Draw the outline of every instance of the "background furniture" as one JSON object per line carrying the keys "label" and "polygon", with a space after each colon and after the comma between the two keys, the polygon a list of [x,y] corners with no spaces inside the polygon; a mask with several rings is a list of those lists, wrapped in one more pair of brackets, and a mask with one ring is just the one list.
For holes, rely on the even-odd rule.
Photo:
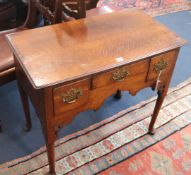
{"label": "background furniture", "polygon": [[[15,56],[16,70],[20,92],[24,104],[28,104],[27,97],[29,96],[36,110],[41,123],[46,143],[51,174],[55,174],[54,149],[54,144],[57,134],[58,128],[67,124],[72,121],[76,114],[88,109],[95,109],[99,108],[106,98],[120,89],[125,90],[134,96],[140,90],[144,88],[149,87],[158,91],[158,97],[151,121],[149,127],[149,134],[154,134],[154,124],[158,115],[161,106],[166,95],[176,61],[180,46],[186,43],[186,42],[168,29],[140,11],[131,11],[129,12],[112,13],[109,15],[104,15],[47,27],[32,31],[24,32],[9,36],[9,41],[12,46]],[[26,117],[29,117],[29,108],[25,108]],[[147,26],[152,26],[148,32]],[[29,35],[31,40],[27,41]],[[42,45],[43,49],[37,47]]]}
{"label": "background furniture", "polygon": [[[13,80],[15,80],[15,67],[14,63],[13,54],[6,40],[5,35],[16,32],[32,28],[36,27],[38,20],[37,21],[36,5],[33,0],[29,0],[28,5],[28,13],[26,21],[22,26],[9,30],[0,32],[0,86],[5,84]],[[46,20],[48,21],[48,20],[54,23],[61,22],[57,20],[58,18],[57,13],[53,13],[56,11],[58,11],[57,8],[58,8],[57,5],[53,11],[51,11],[51,17],[45,15],[50,12],[48,9],[50,6],[50,4],[46,4],[46,7],[44,4],[44,10],[38,12],[41,12],[41,15],[46,16]],[[30,130],[31,126],[31,121],[28,119],[26,119],[26,125],[25,130]],[[0,125],[0,131],[2,130],[1,123]]]}
{"label": "background furniture", "polygon": [[23,24],[25,21],[27,14],[27,7],[26,3],[25,3],[21,0],[2,0],[4,1],[0,1],[0,31],[6,30],[18,27],[19,26],[23,25]]}
{"label": "background furniture", "polygon": [[[13,60],[13,58],[11,61],[11,53],[10,49],[5,40],[4,36],[4,32],[0,32],[0,85],[3,84],[4,84],[15,79],[14,71],[14,67],[12,70]],[[6,28],[11,27],[11,28],[15,27],[16,19],[16,9],[13,3],[7,2],[3,2],[5,3],[0,3],[0,31]],[[2,128],[1,121],[0,119],[0,132],[2,132]],[[11,25],[6,22],[10,20],[12,21]],[[5,33],[7,33],[6,31]]]}
{"label": "background furniture", "polygon": [[26,2],[23,0],[7,0],[12,3],[13,3],[16,8],[16,15],[17,25],[20,25],[18,24],[22,25],[25,21],[27,14],[27,3],[25,3],[29,0],[26,0]]}
{"label": "background furniture", "polygon": [[78,19],[86,17],[101,15],[107,13],[113,12],[114,11],[107,6],[97,7],[98,0],[87,0],[83,1],[79,0],[70,0],[72,1],[65,0],[61,0],[62,4],[63,16],[63,20],[66,21],[68,21],[72,19],[70,18]]}
{"label": "background furniture", "polygon": [[[8,2],[10,3],[0,3],[0,31],[4,29],[9,27],[11,28],[15,27],[16,21],[16,9],[14,5],[15,4]],[[11,20],[11,24],[10,22]]]}

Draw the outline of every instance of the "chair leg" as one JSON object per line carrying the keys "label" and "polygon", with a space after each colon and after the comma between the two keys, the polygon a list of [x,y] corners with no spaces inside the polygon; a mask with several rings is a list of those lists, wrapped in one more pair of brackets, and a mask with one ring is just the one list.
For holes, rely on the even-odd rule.
{"label": "chair leg", "polygon": [[31,123],[30,110],[29,106],[28,97],[24,90],[23,89],[19,84],[18,82],[18,86],[19,90],[22,103],[24,111],[25,117],[25,124],[24,131],[28,131],[27,132],[31,130],[32,125]]}

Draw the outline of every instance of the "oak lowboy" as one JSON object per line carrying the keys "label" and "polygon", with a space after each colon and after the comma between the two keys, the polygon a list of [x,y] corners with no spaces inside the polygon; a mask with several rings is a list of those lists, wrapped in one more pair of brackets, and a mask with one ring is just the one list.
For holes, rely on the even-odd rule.
{"label": "oak lowboy", "polygon": [[41,123],[46,142],[48,156],[51,175],[55,173],[54,142],[55,141],[58,128],[63,126],[71,122],[75,115],[88,109],[97,109],[101,106],[105,99],[117,91],[119,97],[120,91],[127,91],[133,95],[143,88],[149,87],[158,91],[158,97],[149,127],[149,133],[153,134],[155,122],[168,88],[180,47],[186,43],[186,42],[164,26],[140,11],[126,11],[83,19],[46,27],[22,32],[7,36],[15,57],[16,73],[21,97],[26,117],[30,122],[30,117],[28,101],[29,96],[35,108]]}

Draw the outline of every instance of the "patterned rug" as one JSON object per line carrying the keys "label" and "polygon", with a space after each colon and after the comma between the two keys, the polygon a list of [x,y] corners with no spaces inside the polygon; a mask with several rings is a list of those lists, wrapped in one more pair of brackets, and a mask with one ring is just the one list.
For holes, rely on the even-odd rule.
{"label": "patterned rug", "polygon": [[113,9],[115,11],[116,11],[129,8],[136,8],[144,10],[144,11],[152,16],[157,16],[180,11],[187,10],[191,9],[191,1],[189,0],[99,0],[98,6],[101,6],[106,5]]}
{"label": "patterned rug", "polygon": [[[152,175],[152,172],[145,173],[140,169],[144,166],[150,167],[147,165],[143,165],[143,160],[148,161],[145,157],[148,153],[152,159],[152,167],[158,171],[166,166],[166,168],[170,167],[166,157],[168,149],[170,150],[169,157],[172,153],[178,163],[178,158],[182,157],[182,162],[176,165],[179,166],[179,171],[181,166],[185,166],[185,170],[191,172],[189,168],[190,164],[189,153],[184,157],[185,151],[190,151],[190,142],[186,140],[188,136],[187,130],[191,123],[191,79],[183,83],[176,88],[169,91],[162,108],[155,126],[158,130],[154,136],[147,135],[148,124],[157,98],[153,98],[123,111],[101,122],[91,126],[83,130],[58,140],[55,147],[56,151],[56,170],[58,175],[64,174],[75,175],[91,175],[101,173],[108,173],[111,175],[117,175],[113,169],[111,172],[104,171],[110,167],[114,168],[120,166],[122,161],[133,159],[131,166],[131,169],[139,170],[143,173],[136,173],[134,174],[147,175]],[[24,174],[37,175],[44,175],[48,172],[47,157],[45,150],[45,146],[31,155],[0,165],[0,175],[20,175]],[[155,149],[161,145],[161,144],[167,147],[164,149]],[[134,158],[137,154],[141,154],[141,160]],[[185,136],[181,141],[178,138],[181,133]],[[176,132],[179,133],[174,136],[172,134]],[[165,139],[165,145],[161,141]],[[160,160],[167,163],[159,163]],[[182,142],[186,145],[183,147]],[[147,151],[152,148],[151,152]],[[134,162],[139,162],[136,164],[132,163]],[[141,167],[136,167],[140,164]],[[181,172],[177,175],[182,175]],[[175,137],[177,139],[171,139]],[[160,152],[162,151],[163,155]]]}
{"label": "patterned rug", "polygon": [[127,175],[127,171],[129,175],[190,175],[191,173],[191,158],[190,160],[191,154],[191,125],[190,125],[185,128],[169,137],[169,138],[164,140],[142,152],[116,165],[101,173],[99,174],[102,175]]}

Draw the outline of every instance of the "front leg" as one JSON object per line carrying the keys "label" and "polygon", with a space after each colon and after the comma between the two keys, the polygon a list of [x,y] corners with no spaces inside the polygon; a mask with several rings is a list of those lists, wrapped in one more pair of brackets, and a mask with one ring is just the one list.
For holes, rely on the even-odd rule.
{"label": "front leg", "polygon": [[55,131],[53,128],[49,128],[48,131],[46,128],[45,132],[44,130],[45,134],[46,145],[48,158],[49,166],[49,171],[48,175],[56,175],[55,166],[55,149],[54,144],[57,136],[57,132],[56,128]]}
{"label": "front leg", "polygon": [[156,121],[158,115],[162,105],[165,97],[167,93],[168,87],[169,86],[163,86],[163,88],[159,89],[158,92],[158,96],[155,106],[153,114],[149,125],[149,129],[148,133],[152,135],[153,135],[155,134],[154,125]]}

